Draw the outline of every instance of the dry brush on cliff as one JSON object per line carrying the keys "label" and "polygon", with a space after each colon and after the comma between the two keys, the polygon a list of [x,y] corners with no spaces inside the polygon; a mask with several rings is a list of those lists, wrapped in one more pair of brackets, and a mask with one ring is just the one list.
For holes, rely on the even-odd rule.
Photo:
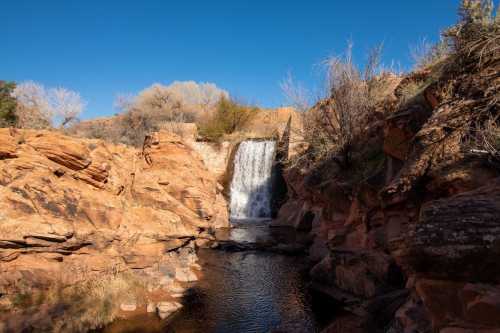
{"label": "dry brush on cliff", "polygon": [[[383,102],[377,105],[378,117],[367,123],[362,135],[355,138],[350,168],[343,167],[336,150],[332,148],[316,163],[292,166],[285,174],[289,189],[289,199],[280,212],[277,224],[292,225],[301,230],[309,230],[315,239],[309,251],[310,258],[318,263],[311,272],[314,288],[329,295],[354,316],[342,318],[331,326],[332,331],[355,321],[357,332],[485,332],[498,330],[500,314],[499,250],[500,208],[498,204],[500,173],[498,161],[500,72],[499,21],[494,15],[489,1],[463,1],[461,21],[445,33],[443,40],[448,45],[446,52],[415,71],[393,79]],[[317,105],[334,105],[332,98]]]}
{"label": "dry brush on cliff", "polygon": [[327,159],[335,160],[342,168],[349,168],[358,164],[361,155],[373,155],[372,152],[363,152],[365,145],[377,135],[373,130],[373,124],[381,123],[385,112],[384,106],[394,102],[392,92],[399,81],[397,76],[381,68],[380,61],[382,46],[374,48],[370,51],[366,66],[362,69],[357,66],[352,57],[352,44],[348,48],[343,56],[333,56],[324,61],[326,72],[326,98],[318,101],[309,108],[310,96],[300,85],[296,85],[290,78],[282,84],[282,88],[290,100],[302,113],[302,125],[299,133],[294,136],[302,138],[304,145],[302,152],[289,162],[289,166],[301,166],[307,168],[312,168]]}

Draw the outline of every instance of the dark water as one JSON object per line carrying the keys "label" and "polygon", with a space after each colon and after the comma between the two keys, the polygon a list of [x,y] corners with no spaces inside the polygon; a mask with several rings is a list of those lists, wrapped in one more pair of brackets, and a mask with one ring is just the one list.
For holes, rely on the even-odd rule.
{"label": "dark water", "polygon": [[241,252],[233,253],[227,253],[207,250],[201,256],[207,273],[205,278],[201,280],[187,300],[187,307],[172,322],[167,332],[267,332],[278,329],[284,332],[315,332],[317,325],[313,315],[301,272],[303,267],[293,258],[274,254]]}
{"label": "dark water", "polygon": [[[168,322],[161,322],[153,317],[118,322],[105,329],[105,332],[166,332],[173,333],[202,332],[218,332],[223,333],[248,332],[318,332],[320,325],[312,310],[312,303],[305,284],[306,265],[299,258],[258,251],[231,252],[207,249],[201,249],[198,254],[203,268],[204,275],[186,295],[183,300],[184,308]],[[241,226],[228,233],[228,238],[240,241],[252,241],[265,238],[267,226],[257,223],[255,227]]]}

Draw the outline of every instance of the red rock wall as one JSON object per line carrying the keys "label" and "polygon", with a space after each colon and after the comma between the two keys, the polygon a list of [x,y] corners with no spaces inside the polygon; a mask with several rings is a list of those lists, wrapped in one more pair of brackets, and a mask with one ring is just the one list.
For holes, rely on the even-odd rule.
{"label": "red rock wall", "polygon": [[[309,170],[290,168],[285,175],[289,190],[289,199],[281,209],[275,225],[290,225],[302,230],[309,230],[315,238],[308,255],[317,263],[310,272],[314,287],[336,299],[355,316],[353,320],[360,325],[352,331],[377,332],[459,332],[500,332],[500,246],[500,172],[483,161],[464,155],[460,147],[460,130],[445,134],[448,128],[460,123],[466,123],[469,116],[456,102],[438,101],[438,93],[430,88],[412,103],[387,116],[381,129],[385,163],[382,170],[361,182],[354,183],[349,180],[349,174],[333,158]],[[333,332],[347,319],[343,317],[329,328]]]}

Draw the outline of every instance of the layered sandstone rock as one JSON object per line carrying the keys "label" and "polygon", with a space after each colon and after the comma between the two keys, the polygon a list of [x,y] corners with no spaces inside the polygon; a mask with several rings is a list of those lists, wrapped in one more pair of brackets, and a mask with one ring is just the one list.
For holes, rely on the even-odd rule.
{"label": "layered sandstone rock", "polygon": [[228,226],[227,207],[215,178],[205,167],[200,156],[174,135],[161,132],[147,138],[142,150],[107,144],[98,140],[86,140],[71,138],[55,132],[43,131],[0,129],[0,295],[3,305],[11,311],[32,307],[33,301],[20,302],[19,295],[31,296],[45,290],[50,291],[56,284],[63,289],[103,277],[132,272],[135,277],[128,279],[140,281],[153,294],[159,290],[167,297],[174,286],[177,268],[190,276],[194,274],[190,269],[195,263],[193,248],[195,238],[210,238],[211,229]]}
{"label": "layered sandstone rock", "polygon": [[[500,330],[498,292],[500,284],[500,170],[485,159],[467,155],[462,144],[464,132],[473,117],[473,106],[491,99],[491,87],[500,87],[499,77],[466,74],[463,78],[445,83],[459,94],[443,96],[436,85],[428,86],[408,102],[401,103],[391,113],[389,109],[375,140],[369,134],[356,153],[363,155],[365,146],[381,153],[383,165],[361,180],[353,175],[359,164],[346,169],[335,155],[311,169],[296,167],[286,171],[289,199],[281,209],[275,225],[289,225],[301,230],[309,230],[315,240],[309,250],[309,257],[317,263],[311,271],[312,287],[336,299],[340,306],[355,316],[343,317],[329,327],[330,331],[340,330],[348,322],[349,331],[372,332],[495,332]],[[402,80],[393,95],[401,95],[401,86],[416,81],[426,82],[430,73],[415,73]],[[477,78],[481,78],[485,98],[481,99],[467,90]],[[369,163],[368,159],[358,158],[354,163]]]}

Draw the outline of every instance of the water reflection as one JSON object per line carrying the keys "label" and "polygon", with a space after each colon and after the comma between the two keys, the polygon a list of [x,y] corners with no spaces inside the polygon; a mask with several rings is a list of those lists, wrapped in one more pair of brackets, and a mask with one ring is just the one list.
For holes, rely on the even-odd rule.
{"label": "water reflection", "polygon": [[316,323],[312,314],[306,289],[302,282],[303,265],[298,265],[295,258],[271,254],[241,252],[230,253],[205,250],[199,255],[203,260],[207,274],[192,292],[187,306],[170,324],[167,332],[269,332],[275,330],[290,332],[316,332]]}
{"label": "water reflection", "polygon": [[[198,252],[204,275],[183,299],[184,308],[168,322],[161,322],[151,317],[113,323],[104,332],[167,332],[171,333],[206,332],[234,333],[241,332],[319,332],[319,325],[311,309],[311,300],[304,282],[307,268],[300,258],[256,251],[232,252],[206,249],[202,249]],[[246,242],[260,241],[270,236],[267,221],[253,221],[257,223],[249,225],[245,222],[241,225],[236,222],[236,228],[227,231],[227,237],[232,240]]]}

